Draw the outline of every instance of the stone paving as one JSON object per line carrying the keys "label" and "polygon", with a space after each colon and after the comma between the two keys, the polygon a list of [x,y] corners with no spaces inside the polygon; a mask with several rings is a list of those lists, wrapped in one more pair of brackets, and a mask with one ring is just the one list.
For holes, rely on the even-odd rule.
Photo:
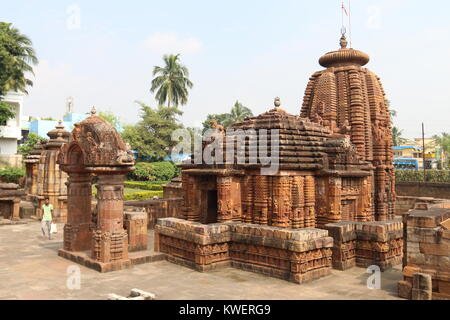
{"label": "stone paving", "polygon": [[369,276],[363,268],[355,268],[345,271],[333,270],[332,275],[309,283],[300,285],[289,282],[231,268],[227,268],[207,273],[201,273],[164,261],[135,266],[132,269],[103,274],[81,266],[81,288],[77,290],[69,290],[66,285],[68,277],[67,269],[75,264],[58,256],[56,251],[62,247],[62,235],[63,225],[58,225],[58,233],[53,240],[44,239],[40,230],[40,222],[30,222],[20,225],[0,225],[0,299],[106,299],[107,295],[113,293],[125,296],[134,288],[155,293],[158,299],[177,300],[201,300],[224,299],[228,300],[267,299],[295,300],[350,299],[382,300],[397,299],[397,281],[402,279],[401,267],[399,266],[382,274],[382,290],[367,289],[366,282]]}

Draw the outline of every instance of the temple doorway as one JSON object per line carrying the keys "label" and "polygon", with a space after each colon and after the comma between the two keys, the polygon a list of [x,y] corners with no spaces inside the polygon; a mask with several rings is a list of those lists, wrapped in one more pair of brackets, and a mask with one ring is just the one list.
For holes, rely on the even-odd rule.
{"label": "temple doorway", "polygon": [[207,195],[207,208],[206,212],[205,221],[206,224],[217,223],[218,202],[218,195],[217,190],[208,190],[206,191]]}

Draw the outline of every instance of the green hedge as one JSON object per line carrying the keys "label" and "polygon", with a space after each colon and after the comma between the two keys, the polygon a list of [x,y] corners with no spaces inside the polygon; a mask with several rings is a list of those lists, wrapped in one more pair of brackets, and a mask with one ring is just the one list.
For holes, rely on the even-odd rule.
{"label": "green hedge", "polygon": [[[424,170],[396,170],[396,181],[401,182],[424,182]],[[450,183],[450,170],[426,170],[426,182],[443,183]]]}
{"label": "green hedge", "polygon": [[171,162],[167,161],[163,162],[155,162],[151,163],[147,162],[138,162],[135,166],[135,170],[129,174],[129,179],[136,181],[168,181],[178,175],[180,170]]}
{"label": "green hedge", "polygon": [[125,195],[125,201],[136,200],[144,200],[151,199],[156,196],[159,198],[162,198],[163,196],[163,192],[161,191],[146,191],[142,192],[138,192],[130,194]]}
{"label": "green hedge", "polygon": [[25,170],[21,168],[6,167],[0,169],[0,180],[6,183],[14,183],[18,184],[20,179],[21,178],[25,176]]}
{"label": "green hedge", "polygon": [[127,181],[124,183],[125,187],[126,187],[134,189],[148,190],[151,191],[162,191],[163,189],[162,184],[154,184],[153,182],[149,183],[150,182],[134,181]]}

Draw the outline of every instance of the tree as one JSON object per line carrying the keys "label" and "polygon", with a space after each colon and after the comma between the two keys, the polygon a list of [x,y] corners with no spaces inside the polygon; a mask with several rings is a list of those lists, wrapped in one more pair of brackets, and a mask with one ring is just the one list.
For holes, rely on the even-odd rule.
{"label": "tree", "polygon": [[234,124],[241,121],[245,120],[245,118],[254,116],[251,110],[243,105],[237,100],[229,113],[217,114],[209,114],[203,124],[204,131],[211,128],[211,120],[216,120],[218,124],[223,126],[225,128],[229,128]]}
{"label": "tree", "polygon": [[238,101],[236,101],[233,107],[224,122],[224,127],[229,127],[235,123],[243,121],[245,118],[253,116],[253,114],[251,110],[243,105]]}
{"label": "tree", "polygon": [[209,129],[211,129],[211,120],[216,120],[218,124],[224,126],[225,128],[225,125],[224,125],[227,120],[229,116],[228,112],[223,114],[210,114],[208,115],[206,120],[203,123],[203,132],[204,132]]}
{"label": "tree", "polygon": [[[406,142],[408,140],[402,137],[403,131],[403,130],[395,126],[393,126],[392,131],[392,140],[393,146],[398,146]],[[393,123],[394,119],[397,115],[397,111],[393,109],[391,109],[390,104],[390,100],[386,99],[385,102],[390,115],[391,123]]]}
{"label": "tree", "polygon": [[155,66],[153,72],[154,79],[152,81],[152,85],[150,90],[153,94],[156,90],[156,99],[159,105],[165,105],[166,101],[168,107],[174,106],[176,107],[187,104],[189,94],[188,89],[192,89],[193,84],[189,79],[189,73],[188,68],[180,63],[179,60],[180,54],[175,55],[164,55],[163,58],[165,65],[165,67]]}
{"label": "tree", "polygon": [[33,82],[25,76],[27,72],[34,74],[32,66],[39,63],[32,45],[32,41],[25,35],[21,34],[17,28],[12,27],[11,23],[0,22],[0,119],[4,122],[14,117],[15,113],[11,109],[10,105],[1,101],[3,96],[9,91],[22,92],[27,93],[27,86],[32,86]]}
{"label": "tree", "polygon": [[0,126],[5,126],[8,120],[13,118],[15,117],[15,113],[11,110],[11,106],[9,104],[0,101]]}
{"label": "tree", "polygon": [[394,126],[392,130],[392,135],[393,145],[395,146],[399,146],[405,142],[406,140],[406,139],[402,137],[403,131],[404,130],[401,130],[397,127]]}
{"label": "tree", "polygon": [[18,148],[19,153],[24,157],[28,156],[29,152],[32,151],[37,143],[45,141],[46,140],[35,133],[29,133],[27,140]]}
{"label": "tree", "polygon": [[157,108],[152,108],[139,101],[138,103],[141,107],[141,121],[136,125],[131,125],[125,126],[122,135],[123,139],[131,145],[132,149],[138,152],[139,157],[145,157],[152,161],[158,161],[162,160],[170,155],[172,148],[177,144],[172,139],[172,132],[183,127],[178,121],[177,117],[183,114],[176,106],[168,107],[160,106]]}
{"label": "tree", "polygon": [[113,112],[109,111],[100,111],[99,114],[99,116],[109,122],[110,124],[116,128],[118,128],[120,125],[120,120]]}
{"label": "tree", "polygon": [[442,163],[444,159],[448,159],[450,152],[450,134],[445,132],[440,135],[434,135],[433,137],[436,141],[436,145],[438,145],[440,147],[442,155],[441,156],[441,162],[444,166],[445,164],[446,163]]}

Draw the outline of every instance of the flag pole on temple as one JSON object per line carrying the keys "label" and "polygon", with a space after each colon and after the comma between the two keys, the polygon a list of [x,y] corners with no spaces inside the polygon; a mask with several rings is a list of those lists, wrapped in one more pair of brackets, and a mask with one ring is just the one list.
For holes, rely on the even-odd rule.
{"label": "flag pole on temple", "polygon": [[425,149],[425,134],[424,123],[422,123],[422,138],[423,148],[422,152],[423,164],[424,182],[426,182],[426,166]]}
{"label": "flag pole on temple", "polygon": [[349,33],[349,37],[350,49],[352,46],[352,42],[351,27],[351,23],[350,4],[350,0],[348,0],[348,11],[347,8],[345,6],[344,1],[342,0],[342,6],[341,4],[342,12],[342,34],[345,34],[344,29],[345,31],[344,20],[344,13],[348,18]]}
{"label": "flag pole on temple", "polygon": [[352,48],[352,32],[351,28],[352,30],[351,23],[351,2],[352,1],[348,0],[348,11],[349,27],[349,38],[350,48]]}

